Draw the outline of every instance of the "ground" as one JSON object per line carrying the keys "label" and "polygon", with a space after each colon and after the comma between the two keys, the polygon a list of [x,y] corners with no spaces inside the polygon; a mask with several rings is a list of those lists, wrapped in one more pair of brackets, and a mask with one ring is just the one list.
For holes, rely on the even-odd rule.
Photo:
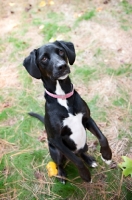
{"label": "ground", "polygon": [[[123,177],[118,165],[122,160],[121,156],[125,155],[132,159],[132,126],[131,122],[132,116],[132,14],[132,2],[124,0],[120,1],[108,0],[96,0],[82,1],[76,0],[40,1],[36,0],[28,1],[11,1],[11,2],[4,0],[1,5],[0,18],[0,53],[1,57],[0,62],[0,118],[1,122],[0,129],[1,136],[0,157],[1,164],[0,183],[0,197],[2,200],[9,199],[72,199],[98,199],[116,199],[123,200],[132,198],[132,179]],[[54,41],[55,39],[70,41],[74,43],[77,55],[74,66],[71,66],[71,78],[75,88],[87,102],[91,110],[91,114],[104,134],[107,136],[113,153],[113,164],[109,168],[100,161],[99,146],[95,138],[88,133],[88,138],[89,150],[96,158],[99,163],[99,167],[92,172],[93,178],[93,184],[90,186],[84,183],[76,182],[76,176],[78,179],[78,174],[71,173],[68,177],[70,183],[65,186],[65,190],[70,191],[64,193],[64,188],[54,179],[49,179],[46,174],[48,173],[43,169],[50,158],[47,150],[46,135],[43,126],[38,122],[28,117],[26,113],[32,110],[43,114],[43,107],[44,103],[43,94],[43,87],[40,81],[32,79],[27,73],[22,64],[24,58],[34,49],[39,47],[45,43]],[[66,165],[67,171],[74,170],[73,166],[68,163]],[[44,143],[37,141],[39,136],[43,137]],[[79,188],[79,194],[75,191]],[[25,168],[26,164],[29,167]]]}

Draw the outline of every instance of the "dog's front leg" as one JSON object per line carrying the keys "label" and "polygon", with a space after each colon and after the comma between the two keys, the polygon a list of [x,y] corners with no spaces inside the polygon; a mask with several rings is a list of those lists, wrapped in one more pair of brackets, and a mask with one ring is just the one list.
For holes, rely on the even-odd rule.
{"label": "dog's front leg", "polygon": [[91,117],[87,120],[86,127],[87,129],[98,138],[101,148],[100,149],[100,153],[102,154],[102,158],[104,162],[105,161],[108,165],[109,164],[111,163],[112,155],[111,148],[110,150],[109,144],[107,139],[100,130],[92,118]]}
{"label": "dog's front leg", "polygon": [[62,141],[63,140],[59,137],[52,139],[51,138],[49,139],[50,143],[56,147],[65,157],[71,161],[72,161],[73,165],[74,163],[75,165],[78,169],[80,175],[83,180],[87,182],[91,182],[91,175],[88,169],[84,164],[82,160],[71,151],[66,147]]}

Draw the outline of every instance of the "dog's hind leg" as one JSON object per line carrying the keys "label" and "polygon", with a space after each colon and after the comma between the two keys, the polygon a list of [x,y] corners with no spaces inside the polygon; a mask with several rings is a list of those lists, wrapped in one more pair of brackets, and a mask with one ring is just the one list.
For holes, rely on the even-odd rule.
{"label": "dog's hind leg", "polygon": [[86,153],[81,153],[80,156],[85,162],[85,163],[89,165],[89,166],[95,168],[93,167],[97,167],[97,164],[95,158],[91,156]]}
{"label": "dog's hind leg", "polygon": [[64,155],[55,147],[50,143],[49,144],[49,149],[51,157],[53,160],[57,165],[58,169],[58,179],[59,179],[61,183],[65,184],[66,173],[65,172],[63,166],[66,159]]}
{"label": "dog's hind leg", "polygon": [[80,158],[68,148],[65,146],[63,142],[61,137],[57,137],[55,138],[50,138],[50,142],[60,151],[61,151],[62,154],[75,165],[78,169],[80,175],[83,180],[87,182],[91,182],[91,175],[88,169],[84,164],[81,158]]}

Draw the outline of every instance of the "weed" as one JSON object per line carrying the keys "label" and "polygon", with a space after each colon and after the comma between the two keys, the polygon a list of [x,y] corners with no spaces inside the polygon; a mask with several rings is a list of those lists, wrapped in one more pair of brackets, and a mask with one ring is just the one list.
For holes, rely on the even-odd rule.
{"label": "weed", "polygon": [[95,10],[90,10],[92,11],[86,11],[82,16],[78,18],[78,21],[87,20],[89,20],[95,16]]}
{"label": "weed", "polygon": [[103,51],[99,48],[98,47],[94,55],[96,57],[101,56]]}
{"label": "weed", "polygon": [[121,28],[125,31],[131,30],[130,29],[130,27],[125,25],[121,25]]}
{"label": "weed", "polygon": [[126,14],[131,14],[132,12],[132,6],[127,0],[123,0],[122,2],[121,0],[121,4]]}
{"label": "weed", "polygon": [[18,50],[23,50],[27,48],[29,46],[28,43],[17,38],[13,37],[9,37],[8,40],[9,43],[12,43],[17,50],[20,49]]}
{"label": "weed", "polygon": [[80,22],[84,20],[86,21],[90,20],[94,17],[96,13],[95,14],[95,10],[90,10],[92,11],[87,11],[79,17],[77,19],[74,23],[73,28],[74,28],[78,27]]}
{"label": "weed", "polygon": [[108,74],[110,75],[114,75],[119,76],[125,74],[126,76],[130,76],[131,74],[132,65],[130,64],[125,64],[123,65],[122,65],[117,69],[116,70],[111,68],[108,68],[106,69]]}
{"label": "weed", "polygon": [[43,25],[44,24],[43,20],[39,18],[34,18],[32,23],[34,23],[32,24],[36,26]]}

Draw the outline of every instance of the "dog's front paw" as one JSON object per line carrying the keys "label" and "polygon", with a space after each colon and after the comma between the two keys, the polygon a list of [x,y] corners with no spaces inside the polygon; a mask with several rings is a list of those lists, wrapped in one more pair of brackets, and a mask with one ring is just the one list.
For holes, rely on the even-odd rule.
{"label": "dog's front paw", "polygon": [[112,161],[113,160],[108,160],[104,159],[101,155],[101,159],[108,165],[110,165]]}
{"label": "dog's front paw", "polygon": [[100,152],[102,156],[101,155],[102,160],[107,164],[110,165],[112,160],[112,152],[109,146],[105,147],[101,147]]}
{"label": "dog's front paw", "polygon": [[94,168],[98,166],[96,162],[92,162],[91,167]]}

